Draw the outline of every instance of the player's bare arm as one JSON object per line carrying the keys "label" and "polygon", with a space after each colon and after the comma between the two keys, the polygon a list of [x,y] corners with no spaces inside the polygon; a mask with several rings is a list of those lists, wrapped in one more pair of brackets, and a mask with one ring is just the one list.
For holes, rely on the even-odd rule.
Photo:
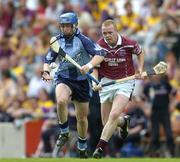
{"label": "player's bare arm", "polygon": [[90,62],[85,65],[82,66],[81,71],[84,75],[86,73],[89,72],[89,70],[98,65],[103,61],[104,57],[99,55],[95,55]]}
{"label": "player's bare arm", "polygon": [[138,60],[138,70],[135,76],[137,76],[135,77],[141,79],[145,78],[142,76],[144,65],[144,52],[142,49],[142,52],[137,56]]}

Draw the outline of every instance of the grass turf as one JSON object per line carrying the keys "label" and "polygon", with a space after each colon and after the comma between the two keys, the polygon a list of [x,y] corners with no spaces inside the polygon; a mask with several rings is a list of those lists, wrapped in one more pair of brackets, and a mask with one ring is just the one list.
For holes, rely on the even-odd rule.
{"label": "grass turf", "polygon": [[95,159],[86,159],[70,158],[27,158],[21,159],[15,158],[0,158],[0,162],[98,162],[96,161],[101,162],[179,162],[180,160],[180,158],[111,158]]}

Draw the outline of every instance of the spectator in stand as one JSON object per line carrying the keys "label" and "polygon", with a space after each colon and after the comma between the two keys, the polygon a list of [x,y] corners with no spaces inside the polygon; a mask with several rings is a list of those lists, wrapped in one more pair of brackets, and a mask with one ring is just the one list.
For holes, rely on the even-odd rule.
{"label": "spectator in stand", "polygon": [[78,5],[79,4],[73,6],[73,10],[77,13],[78,17],[79,22],[78,20],[78,22],[80,30],[85,34],[87,34],[90,29],[91,29],[94,24],[93,19],[89,12],[88,12],[84,10],[80,7],[80,4]]}
{"label": "spectator in stand", "polygon": [[5,70],[1,72],[0,89],[0,112],[2,113],[6,113],[7,110],[10,105],[11,107],[11,105],[15,100],[18,93],[17,89],[17,85],[15,81],[12,78],[12,74],[11,76],[10,70]]}
{"label": "spectator in stand", "polygon": [[173,134],[175,138],[180,136],[180,126],[179,128],[180,122],[180,103],[178,100],[176,106],[175,104],[175,109],[173,111],[171,115],[172,128]]}
{"label": "spectator in stand", "polygon": [[[0,3],[0,26],[1,30],[5,33],[9,30],[11,29],[12,25],[13,18],[14,14],[14,6],[12,1],[8,1],[7,3],[3,4],[1,0]],[[1,35],[0,37],[1,39]]]}
{"label": "spectator in stand", "polygon": [[18,57],[18,56],[14,54],[15,55],[11,55],[10,58],[10,60],[9,61],[12,74],[17,78],[21,75],[23,75],[25,70],[24,68],[25,67],[21,65],[20,61],[20,57]]}
{"label": "spectator in stand", "polygon": [[39,94],[39,91],[42,89],[46,89],[48,93],[51,93],[52,89],[52,86],[50,84],[46,84],[46,83],[42,81],[41,76],[41,65],[35,65],[34,74],[30,80],[29,81],[29,87],[27,93],[28,97],[35,97],[37,98]]}
{"label": "spectator in stand", "polygon": [[126,1],[125,5],[124,3],[125,13],[126,11],[125,15],[120,16],[120,19],[118,23],[118,30],[122,33],[123,33],[128,36],[134,34],[140,30],[142,28],[141,24],[139,15],[133,11],[133,7],[131,1]]}
{"label": "spectator in stand", "polygon": [[39,88],[38,95],[38,107],[35,111],[34,116],[37,118],[43,118],[45,119],[50,117],[52,110],[53,112],[55,108],[55,104],[50,97],[50,96],[47,91],[46,89],[41,88],[40,90]]}
{"label": "spectator in stand", "polygon": [[165,1],[163,5],[164,8],[169,15],[174,17],[175,16],[179,16],[180,14],[180,4],[179,0],[163,0]]}
{"label": "spectator in stand", "polygon": [[9,59],[10,56],[14,54],[12,50],[9,45],[9,38],[6,36],[4,36],[4,37],[0,39],[0,59],[2,59],[4,57]]}
{"label": "spectator in stand", "polygon": [[63,5],[56,0],[47,0],[47,6],[45,12],[45,17],[47,24],[49,30],[52,35],[59,34],[59,29],[58,29],[59,27],[57,21],[58,19],[58,15],[62,13],[63,9]]}

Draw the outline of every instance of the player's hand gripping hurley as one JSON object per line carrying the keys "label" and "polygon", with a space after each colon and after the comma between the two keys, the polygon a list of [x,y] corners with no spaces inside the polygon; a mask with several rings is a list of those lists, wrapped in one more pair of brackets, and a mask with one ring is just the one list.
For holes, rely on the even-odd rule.
{"label": "player's hand gripping hurley", "polygon": [[[148,70],[143,72],[142,74],[142,78],[143,77],[154,75],[164,74],[167,70],[167,63],[166,63],[162,61],[161,61],[151,69]],[[110,85],[117,83],[119,83],[133,79],[136,79],[136,77],[137,76],[134,75],[124,78],[116,80],[103,84],[102,83],[102,87]]]}
{"label": "player's hand gripping hurley", "polygon": [[[167,70],[167,63],[166,63],[162,61],[159,62],[159,63],[152,68],[148,70],[143,72],[142,74],[142,78],[143,77],[154,75],[164,74]],[[100,89],[102,87],[108,86],[114,84],[119,83],[130,80],[135,79],[136,79],[136,75],[134,75],[124,78],[108,82],[109,83],[106,83],[99,85],[93,89],[97,90]]]}
{"label": "player's hand gripping hurley", "polygon": [[[50,41],[50,46],[54,52],[56,52],[66,59],[79,69],[81,69],[81,66],[68,55],[66,54],[60,46],[58,42],[56,37],[52,37]],[[87,77],[93,81],[97,84],[99,84],[99,81],[93,77],[93,76],[88,73],[86,73]]]}

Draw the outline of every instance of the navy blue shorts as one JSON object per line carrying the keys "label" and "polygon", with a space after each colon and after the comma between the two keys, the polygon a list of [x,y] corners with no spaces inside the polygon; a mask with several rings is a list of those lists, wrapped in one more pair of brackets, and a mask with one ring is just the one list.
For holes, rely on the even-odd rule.
{"label": "navy blue shorts", "polygon": [[72,100],[75,100],[81,102],[89,102],[91,95],[91,91],[90,86],[88,80],[84,80],[80,81],[70,80],[66,78],[58,78],[55,82],[55,84],[56,86],[61,83],[64,83],[65,84],[71,89],[72,93]]}

